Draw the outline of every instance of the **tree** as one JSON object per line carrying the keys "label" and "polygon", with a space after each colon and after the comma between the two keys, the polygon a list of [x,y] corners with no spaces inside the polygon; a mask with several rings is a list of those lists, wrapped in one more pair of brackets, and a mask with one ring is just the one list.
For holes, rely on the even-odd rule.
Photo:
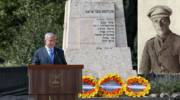
{"label": "tree", "polygon": [[[1,42],[0,44],[3,48],[0,52],[1,56],[5,58],[7,63],[16,64],[18,65],[27,64],[31,63],[31,59],[35,50],[40,47],[44,46],[43,40],[44,36],[44,33],[49,32],[55,32],[58,38],[57,46],[61,48],[62,40],[63,27],[64,15],[64,7],[65,1],[53,0],[46,0],[48,1],[41,0],[35,1],[37,0],[14,0],[13,4],[12,4],[10,8],[12,8],[12,6],[17,9],[10,9],[10,11],[13,16],[11,16],[12,18],[7,19],[9,14],[7,13],[4,14],[4,20],[6,20],[2,25],[4,28],[2,28],[3,32],[0,33],[2,33],[5,31],[5,28],[12,29],[13,30],[7,30],[7,34],[0,34],[7,38],[8,39],[3,41],[6,43],[5,46]],[[5,23],[7,21],[7,24],[12,24],[13,27],[6,26]],[[9,4],[10,3],[5,0],[3,2],[4,4],[9,5]],[[16,21],[8,21],[10,19],[16,19]],[[1,11],[5,10],[5,8],[4,7]],[[2,6],[0,3],[0,7]]]}

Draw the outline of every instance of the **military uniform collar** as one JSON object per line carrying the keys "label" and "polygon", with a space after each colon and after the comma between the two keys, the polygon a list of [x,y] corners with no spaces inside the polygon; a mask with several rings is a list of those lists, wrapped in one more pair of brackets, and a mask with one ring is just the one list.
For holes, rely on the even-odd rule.
{"label": "military uniform collar", "polygon": [[170,46],[171,46],[172,41],[173,43],[173,33],[172,32],[170,33],[169,34],[166,38],[162,44],[160,44],[160,41],[162,41],[162,37],[161,39],[160,36],[157,35],[155,39],[154,40],[154,45],[157,52],[157,53],[162,51],[169,47]]}

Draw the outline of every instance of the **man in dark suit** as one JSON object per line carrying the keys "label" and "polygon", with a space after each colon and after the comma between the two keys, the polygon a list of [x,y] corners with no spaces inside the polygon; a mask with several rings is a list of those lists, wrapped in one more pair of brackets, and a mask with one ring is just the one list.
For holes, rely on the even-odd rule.
{"label": "man in dark suit", "polygon": [[139,70],[139,73],[143,74],[152,73],[180,73],[180,36],[172,32],[169,27],[170,23],[170,18],[169,18],[172,12],[172,11],[169,7],[161,5],[159,5],[154,7],[149,11],[148,16],[150,18],[157,33],[157,36],[154,37],[147,41],[143,51],[141,63]]}
{"label": "man in dark suit", "polygon": [[45,42],[45,47],[39,48],[35,53],[33,57],[32,64],[67,64],[67,63],[64,56],[64,51],[62,49],[58,48],[55,47],[56,39],[56,37],[54,33],[46,33],[45,36],[44,40]]}

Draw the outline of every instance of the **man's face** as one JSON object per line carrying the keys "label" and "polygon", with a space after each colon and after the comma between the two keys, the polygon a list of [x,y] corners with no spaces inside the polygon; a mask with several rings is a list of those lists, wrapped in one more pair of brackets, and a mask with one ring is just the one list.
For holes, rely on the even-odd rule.
{"label": "man's face", "polygon": [[56,41],[56,40],[55,36],[49,36],[45,38],[45,45],[50,48],[54,48]]}
{"label": "man's face", "polygon": [[151,19],[154,27],[157,33],[159,34],[163,34],[169,31],[169,29],[170,21],[168,17],[155,17],[157,18],[153,18]]}

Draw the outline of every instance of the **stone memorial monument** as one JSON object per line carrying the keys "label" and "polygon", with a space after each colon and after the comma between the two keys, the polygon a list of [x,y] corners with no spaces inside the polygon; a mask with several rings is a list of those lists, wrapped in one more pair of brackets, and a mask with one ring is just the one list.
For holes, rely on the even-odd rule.
{"label": "stone memorial monument", "polygon": [[65,52],[66,59],[68,64],[84,64],[83,75],[92,75],[96,77],[101,77],[109,73],[117,73],[123,78],[127,78],[127,77],[136,75],[136,71],[132,70],[132,65],[130,49],[127,45],[127,39],[126,35],[124,15],[123,4],[122,0],[69,0],[66,2],[65,13],[63,44],[63,48]]}

